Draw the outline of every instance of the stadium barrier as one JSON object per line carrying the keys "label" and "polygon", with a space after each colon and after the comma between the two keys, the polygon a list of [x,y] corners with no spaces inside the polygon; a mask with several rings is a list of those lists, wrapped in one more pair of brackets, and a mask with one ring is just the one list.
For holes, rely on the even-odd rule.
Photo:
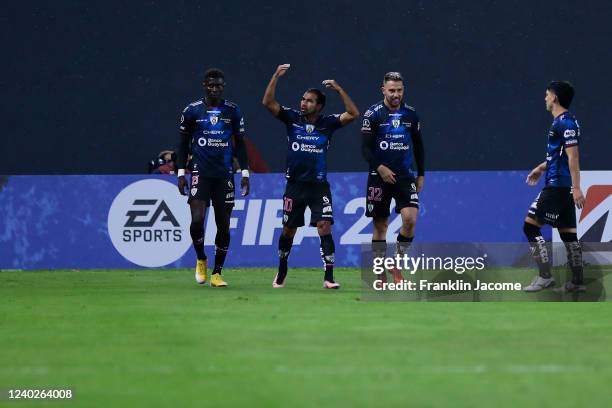
{"label": "stadium barrier", "polygon": [[[189,231],[190,216],[185,196],[178,195],[175,176],[88,176],[4,176],[0,178],[0,269],[43,269],[193,267],[194,258]],[[484,172],[431,172],[427,174],[424,190],[420,195],[421,206],[416,231],[416,242],[521,242],[523,217],[540,189],[525,185],[526,171],[488,171]],[[277,265],[277,243],[282,223],[282,199],[286,178],[281,174],[254,174],[251,180],[251,194],[245,198],[238,196],[231,220],[231,245],[226,265],[230,267],[273,266]],[[329,175],[332,192],[334,217],[333,235],[336,243],[336,266],[360,266],[360,245],[370,241],[372,228],[370,220],[364,217],[367,173],[333,173]],[[612,240],[612,223],[607,220],[612,203],[612,172],[582,172],[582,182],[588,204],[579,216],[579,236],[588,237],[589,242],[608,242]],[[298,230],[290,258],[290,266],[321,266],[316,228],[306,227]],[[207,216],[205,245],[210,256],[213,250],[215,232],[214,217]],[[387,241],[394,242],[401,223],[396,214],[392,213]]]}

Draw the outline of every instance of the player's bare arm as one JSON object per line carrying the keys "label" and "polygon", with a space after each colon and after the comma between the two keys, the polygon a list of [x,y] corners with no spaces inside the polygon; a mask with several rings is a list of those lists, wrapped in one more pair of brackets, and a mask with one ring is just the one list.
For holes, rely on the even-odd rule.
{"label": "player's bare arm", "polygon": [[340,121],[343,126],[351,122],[359,116],[359,111],[357,107],[349,96],[339,84],[333,79],[328,79],[321,82],[327,88],[335,90],[340,96],[345,107],[345,112],[342,113],[340,117]]}
{"label": "player's bare arm", "polygon": [[539,179],[546,170],[547,164],[546,160],[537,166],[531,171],[527,177],[526,182],[528,185],[533,186],[537,185],[537,183]]}
{"label": "player's bare arm", "polygon": [[246,143],[242,134],[233,135],[234,141],[235,154],[238,161],[239,165],[242,172],[242,176],[240,184],[242,196],[247,196],[250,191],[250,186],[248,164],[248,157],[247,152]]}
{"label": "player's bare arm", "polygon": [[180,137],[179,142],[176,154],[177,158],[177,162],[178,188],[181,195],[187,195],[186,189],[187,185],[185,178],[185,171],[187,160],[188,153],[189,149],[189,136],[187,133],[179,132]]}
{"label": "player's bare arm", "polygon": [[568,157],[568,161],[572,182],[572,193],[575,205],[578,209],[582,209],[585,203],[585,199],[581,190],[580,185],[580,176],[579,157],[578,146],[573,146],[571,147],[566,147],[565,151]]}
{"label": "player's bare arm", "polygon": [[420,124],[419,124],[416,131],[411,133],[411,137],[413,145],[414,158],[416,164],[417,176],[415,181],[417,194],[423,190],[424,185],[425,163],[425,157],[424,146],[420,129]]}
{"label": "player's bare arm", "polygon": [[276,101],[275,96],[276,86],[279,78],[285,74],[290,67],[290,64],[283,64],[278,66],[269,83],[265,91],[262,101],[262,103],[266,108],[269,111],[276,117],[279,113],[281,108],[280,104]]}

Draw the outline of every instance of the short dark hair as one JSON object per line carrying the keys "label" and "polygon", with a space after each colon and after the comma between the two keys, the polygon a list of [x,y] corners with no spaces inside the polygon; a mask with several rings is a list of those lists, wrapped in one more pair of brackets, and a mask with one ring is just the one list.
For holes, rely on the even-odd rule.
{"label": "short dark hair", "polygon": [[563,108],[568,109],[570,106],[575,93],[573,85],[568,81],[551,81],[546,89],[552,92],[557,96],[559,103]]}
{"label": "short dark hair", "polygon": [[310,88],[306,90],[306,93],[312,93],[316,95],[317,100],[317,104],[319,104],[323,107],[325,106],[326,100],[326,95],[320,90],[316,88]]}
{"label": "short dark hair", "polygon": [[387,72],[384,76],[383,84],[389,81],[399,81],[403,82],[403,78],[400,72]]}
{"label": "short dark hair", "polygon": [[205,71],[204,80],[206,80],[210,78],[217,79],[215,78],[225,79],[223,71],[217,68],[211,68]]}

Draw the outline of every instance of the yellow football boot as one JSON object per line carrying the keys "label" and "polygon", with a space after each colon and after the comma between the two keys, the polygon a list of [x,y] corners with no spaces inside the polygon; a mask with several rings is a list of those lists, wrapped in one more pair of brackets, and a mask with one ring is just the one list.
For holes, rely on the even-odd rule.
{"label": "yellow football boot", "polygon": [[222,274],[216,273],[211,276],[211,287],[225,287],[229,285],[223,280],[223,279],[221,275]]}
{"label": "yellow football boot", "polygon": [[196,282],[199,284],[205,284],[207,279],[207,261],[205,258],[204,260],[198,259],[197,261],[195,275]]}

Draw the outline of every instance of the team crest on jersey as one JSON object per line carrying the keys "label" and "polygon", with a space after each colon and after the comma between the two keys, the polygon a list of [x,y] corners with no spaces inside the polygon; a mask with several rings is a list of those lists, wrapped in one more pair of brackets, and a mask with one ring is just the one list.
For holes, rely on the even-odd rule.
{"label": "team crest on jersey", "polygon": [[218,122],[218,116],[211,116],[209,120],[212,125],[216,125]]}
{"label": "team crest on jersey", "polygon": [[197,188],[196,187],[192,187],[190,191],[192,196],[195,196],[197,192]]}
{"label": "team crest on jersey", "polygon": [[374,207],[374,205],[372,204],[367,204],[368,211],[371,213],[373,211]]}
{"label": "team crest on jersey", "polygon": [[314,125],[310,124],[306,124],[305,128],[307,133],[312,133],[314,130]]}
{"label": "team crest on jersey", "polygon": [[400,120],[398,119],[393,119],[392,122],[392,124],[394,128],[398,128],[400,124]]}

